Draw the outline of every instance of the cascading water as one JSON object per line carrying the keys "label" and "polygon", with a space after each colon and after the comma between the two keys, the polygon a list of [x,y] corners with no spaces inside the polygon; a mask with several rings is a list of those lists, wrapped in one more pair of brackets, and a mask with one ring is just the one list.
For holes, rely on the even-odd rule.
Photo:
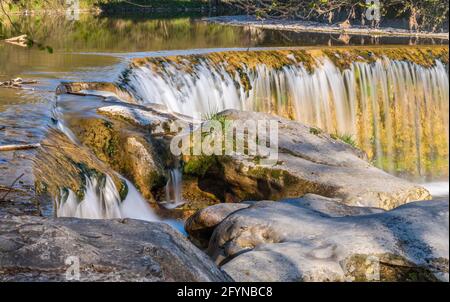
{"label": "cascading water", "polygon": [[63,115],[60,110],[58,106],[55,106],[52,110],[52,117],[54,121],[55,125],[56,128],[67,136],[74,144],[78,144],[78,141],[76,137],[66,124],[63,118]]}
{"label": "cascading water", "polygon": [[169,209],[173,209],[185,203],[182,198],[182,173],[180,168],[174,168],[169,171],[169,180],[166,185],[166,202],[161,203],[165,208]]}
{"label": "cascading water", "polygon": [[165,62],[157,69],[145,64],[131,69],[122,85],[143,103],[147,102],[164,104],[172,111],[189,115],[205,114],[231,108],[245,110],[262,111],[282,115],[322,129],[338,137],[349,136],[366,152],[376,165],[392,173],[418,177],[437,178],[448,175],[448,110],[449,98],[448,67],[437,60],[433,67],[425,67],[411,62],[386,59],[378,59],[374,63],[354,62],[346,69],[338,68],[329,58],[318,58],[312,73],[301,63],[294,62],[281,68],[272,68],[260,63],[251,69],[243,64],[239,70],[231,71],[226,63],[215,63],[206,59],[192,62],[188,70],[180,69],[177,62]]}
{"label": "cascading water", "polygon": [[126,198],[122,202],[118,191],[113,181],[109,175],[100,180],[95,177],[86,177],[86,183],[85,192],[83,200],[78,200],[76,194],[70,190],[66,190],[61,193],[61,197],[56,202],[56,213],[57,217],[73,217],[89,219],[101,219],[130,218],[148,221],[157,221],[159,220],[151,208],[132,184],[127,180],[125,180],[128,188],[128,193]]}

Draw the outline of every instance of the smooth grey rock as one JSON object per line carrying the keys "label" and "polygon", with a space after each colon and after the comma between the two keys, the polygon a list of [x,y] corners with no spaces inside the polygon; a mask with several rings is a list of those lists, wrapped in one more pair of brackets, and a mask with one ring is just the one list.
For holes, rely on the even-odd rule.
{"label": "smooth grey rock", "polygon": [[229,215],[215,229],[208,248],[208,253],[235,281],[368,281],[372,280],[395,281],[434,281],[441,280],[448,281],[449,251],[449,221],[448,200],[423,201],[411,203],[390,211],[373,214],[356,213],[360,216],[343,216],[344,212],[351,213],[348,209],[344,211],[336,203],[337,211],[330,209],[330,200],[322,201],[316,198],[314,207],[303,203],[261,201]]}
{"label": "smooth grey rock", "polygon": [[329,198],[314,194],[307,194],[300,198],[285,199],[281,201],[295,206],[298,206],[314,210],[328,216],[333,217],[355,216],[372,214],[385,212],[385,210],[378,208],[362,207],[350,206],[343,204],[341,200],[337,198]]}
{"label": "smooth grey rock", "polygon": [[[189,235],[189,238],[194,244],[203,249],[207,248],[211,237],[215,228],[230,215],[235,212],[246,208],[258,202],[254,201],[246,201],[241,203],[224,203],[211,206],[198,211],[193,215],[188,218],[185,224],[185,228]],[[280,201],[291,205],[309,209],[316,211],[324,216],[335,217],[352,216],[365,215],[384,212],[384,210],[376,208],[356,207],[348,206],[341,203],[341,200],[328,198],[313,194],[307,194],[301,198],[287,199]]]}
{"label": "smooth grey rock", "polygon": [[230,281],[229,277],[214,265],[212,261],[185,238],[169,226],[162,223],[153,223],[135,220],[85,220],[70,218],[52,219],[28,216],[5,216],[0,218],[0,281],[65,281],[69,265],[64,262],[69,256],[78,257],[80,266],[80,281]]}
{"label": "smooth grey rock", "polygon": [[199,247],[203,248],[207,248],[209,241],[215,227],[221,222],[229,215],[241,209],[244,209],[250,206],[250,204],[240,203],[222,203],[205,208],[196,212],[195,214],[188,218],[185,224],[185,228],[188,234],[190,239],[193,243]]}

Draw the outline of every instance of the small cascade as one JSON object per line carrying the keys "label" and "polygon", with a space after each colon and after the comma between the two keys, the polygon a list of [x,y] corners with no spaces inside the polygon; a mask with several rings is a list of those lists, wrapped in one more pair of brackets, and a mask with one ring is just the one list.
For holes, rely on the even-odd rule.
{"label": "small cascade", "polygon": [[54,122],[57,129],[63,133],[70,139],[72,143],[77,144],[78,144],[78,141],[76,137],[66,124],[63,118],[63,114],[61,112],[59,107],[55,106],[52,110],[52,118]]}
{"label": "small cascade", "polygon": [[118,191],[113,181],[109,175],[100,180],[95,177],[86,177],[86,183],[84,197],[81,201],[77,198],[76,194],[70,190],[66,190],[61,193],[61,197],[56,202],[56,217],[72,217],[90,219],[101,219],[130,218],[148,221],[158,221],[159,219],[152,209],[129,180],[125,180],[128,187],[128,193],[126,198],[122,202]]}
{"label": "small cascade", "polygon": [[169,180],[166,185],[166,201],[159,204],[168,209],[173,209],[178,207],[184,204],[182,196],[182,173],[181,169],[177,167],[169,171]]}
{"label": "small cascade", "polygon": [[447,181],[443,181],[439,182],[435,182],[421,184],[432,194],[433,198],[448,198],[449,196],[449,182]]}
{"label": "small cascade", "polygon": [[157,69],[154,65],[144,64],[131,68],[127,73],[127,77],[121,85],[143,103],[147,102],[165,104],[171,111],[189,115],[209,114],[226,109],[236,109],[267,112],[294,119],[329,132],[337,138],[348,137],[367,153],[375,165],[393,174],[430,179],[448,176],[448,159],[449,139],[448,135],[449,99],[448,66],[437,60],[431,68],[407,61],[393,60],[383,57],[371,62],[353,62],[345,67],[335,65],[328,57],[316,58],[313,71],[297,60],[276,68],[260,63],[250,67],[243,64],[238,68],[231,68],[229,63],[197,58],[192,62],[186,63],[187,59],[168,60],[161,63]]}

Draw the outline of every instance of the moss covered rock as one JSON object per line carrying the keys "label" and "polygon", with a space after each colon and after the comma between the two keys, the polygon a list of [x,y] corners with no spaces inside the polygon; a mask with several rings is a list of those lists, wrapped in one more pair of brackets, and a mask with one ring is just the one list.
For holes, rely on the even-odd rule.
{"label": "moss covered rock", "polygon": [[185,156],[185,173],[196,175],[198,179],[199,188],[213,194],[223,202],[238,202],[244,200],[276,200],[284,198],[302,196],[308,193],[312,193],[341,199],[343,204],[391,209],[414,200],[431,199],[430,194],[423,188],[388,174],[374,167],[368,162],[365,153],[346,143],[320,131],[311,131],[311,128],[300,123],[261,113],[248,112],[233,110],[227,110],[219,114],[231,121],[243,121],[252,120],[256,121],[271,120],[276,121],[278,126],[278,160],[271,165],[260,165],[260,156],[237,153],[232,155],[192,156]]}
{"label": "moss covered rock", "polygon": [[145,198],[151,201],[155,201],[153,194],[157,189],[164,186],[167,180],[165,173],[163,158],[159,153],[159,146],[157,141],[152,139],[150,132],[147,132],[145,128],[135,127],[129,123],[118,120],[106,118],[101,116],[88,117],[70,118],[69,126],[81,143],[85,146],[92,150],[96,157],[108,165],[114,170],[131,180],[141,192]]}
{"label": "moss covered rock", "polygon": [[127,186],[108,165],[101,161],[92,154],[88,148],[76,145],[64,134],[54,130],[51,130],[41,144],[36,155],[33,168],[36,181],[36,193],[43,196],[48,195],[53,199],[61,197],[61,192],[70,190],[76,194],[79,200],[83,200],[86,189],[86,177],[94,177],[98,179],[104,178],[107,175],[111,176],[116,187],[121,194],[122,199],[126,198],[127,190]]}

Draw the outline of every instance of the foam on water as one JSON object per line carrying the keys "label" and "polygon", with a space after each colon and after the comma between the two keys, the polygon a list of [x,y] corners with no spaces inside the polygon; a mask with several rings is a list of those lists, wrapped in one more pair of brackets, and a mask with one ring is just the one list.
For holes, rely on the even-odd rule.
{"label": "foam on water", "polygon": [[440,182],[435,182],[427,183],[423,184],[423,188],[424,187],[430,192],[433,197],[433,198],[442,197],[449,197],[449,182],[447,181],[442,181]]}
{"label": "foam on water", "polygon": [[111,177],[107,175],[104,179],[100,180],[95,177],[86,177],[86,186],[83,200],[80,201],[74,192],[70,190],[62,191],[60,198],[56,200],[56,217],[73,217],[85,219],[104,219],[127,218],[135,219],[154,222],[163,222],[170,225],[185,235],[183,223],[175,220],[164,220],[159,218],[152,208],[130,181],[123,179],[126,183],[128,187],[128,194],[122,202],[119,193]]}

